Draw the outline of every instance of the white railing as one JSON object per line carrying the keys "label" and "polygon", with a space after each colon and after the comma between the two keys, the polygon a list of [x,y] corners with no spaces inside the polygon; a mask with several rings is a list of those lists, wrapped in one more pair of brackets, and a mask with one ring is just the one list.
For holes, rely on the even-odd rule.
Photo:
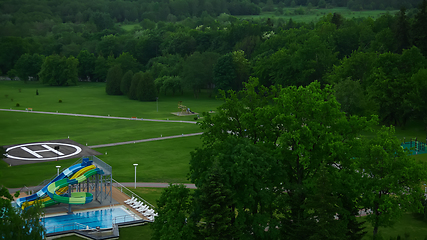
{"label": "white railing", "polygon": [[[129,198],[134,197],[141,201],[142,201],[147,205],[148,205],[153,209],[155,209],[155,207],[147,201],[141,197],[137,194],[133,192],[129,189],[120,183],[118,182],[114,179],[112,179],[113,181],[113,186],[117,187],[115,188],[120,188],[121,192],[127,195]],[[129,196],[126,192],[123,192],[123,188],[124,189],[132,195],[133,196]]]}

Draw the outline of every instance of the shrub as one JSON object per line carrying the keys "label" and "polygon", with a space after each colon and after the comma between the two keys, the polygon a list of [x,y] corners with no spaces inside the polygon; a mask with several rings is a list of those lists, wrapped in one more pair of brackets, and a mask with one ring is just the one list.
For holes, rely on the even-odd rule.
{"label": "shrub", "polygon": [[62,100],[60,98],[58,102],[61,103],[62,103]]}
{"label": "shrub", "polygon": [[16,103],[16,107],[20,107],[20,104],[18,103]]}

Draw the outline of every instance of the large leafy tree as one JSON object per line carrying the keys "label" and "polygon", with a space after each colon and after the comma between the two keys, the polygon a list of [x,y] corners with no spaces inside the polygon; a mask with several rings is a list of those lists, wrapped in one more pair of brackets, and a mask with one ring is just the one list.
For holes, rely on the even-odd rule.
{"label": "large leafy tree", "polygon": [[94,81],[95,80],[94,75],[95,77],[96,58],[92,52],[91,54],[88,50],[83,50],[78,54],[77,58],[79,61],[79,65],[78,69],[79,73],[79,78],[86,80],[86,79],[90,79],[90,81]]}
{"label": "large leafy tree", "polygon": [[219,54],[212,52],[206,52],[202,53],[196,52],[188,57],[184,64],[182,72],[183,77],[183,85],[187,88],[193,90],[194,96],[197,98],[202,88],[212,89],[213,85],[213,70],[218,58],[219,58]]}
{"label": "large leafy tree", "polygon": [[[227,177],[234,180],[231,185],[233,192],[248,191],[256,197],[245,198],[245,194],[240,195],[244,198],[235,205],[242,204],[243,208],[237,210],[237,219],[244,214],[242,225],[249,226],[242,233],[249,237],[265,235],[274,238],[275,230],[270,227],[268,232],[264,231],[266,226],[277,226],[284,239],[307,238],[314,235],[315,229],[305,227],[317,223],[311,214],[315,209],[318,213],[333,212],[327,205],[306,205],[316,198],[313,194],[316,184],[322,175],[317,174],[322,166],[328,175],[339,176],[346,181],[334,182],[333,193],[340,209],[336,211],[342,216],[336,221],[344,226],[338,231],[343,231],[350,237],[359,234],[358,230],[348,233],[346,228],[353,214],[355,206],[341,196],[356,196],[360,195],[356,187],[349,188],[346,178],[340,172],[354,173],[355,167],[351,156],[357,152],[361,143],[356,137],[360,136],[361,131],[376,123],[375,119],[370,121],[356,116],[346,117],[334,97],[330,85],[321,90],[320,83],[315,82],[305,87],[270,88],[258,87],[256,79],[251,79],[244,90],[238,93],[228,92],[229,97],[224,97],[225,103],[219,108],[214,116],[207,114],[201,126],[204,130],[204,148],[192,154],[191,178],[198,186],[204,178],[204,170],[216,159],[223,159],[225,171],[242,171],[242,175],[230,172]],[[232,138],[238,138],[247,143],[231,142]],[[230,148],[219,145],[221,142],[229,144]],[[257,171],[247,171],[253,166]],[[254,167],[262,164],[268,167]],[[326,220],[332,215],[324,215]],[[256,177],[259,173],[264,177]],[[267,170],[275,172],[270,174]]]}
{"label": "large leafy tree", "polygon": [[78,80],[78,65],[79,63],[77,59],[71,56],[67,58],[66,57],[62,57],[58,55],[51,55],[46,58],[42,66],[39,74],[40,80],[43,84],[47,84],[57,86],[77,85]]}
{"label": "large leafy tree", "polygon": [[25,211],[18,208],[12,207],[11,201],[13,201],[13,197],[5,187],[0,187],[0,238],[3,239],[30,240],[38,240],[44,239],[44,228],[40,220],[41,212],[41,208],[37,205],[33,206],[35,207],[27,208]]}
{"label": "large leafy tree", "polygon": [[412,31],[414,35],[414,45],[416,45],[420,49],[423,54],[423,55],[427,57],[427,25],[425,24],[427,21],[427,0],[423,0],[421,4],[419,6],[419,11],[415,17],[415,22],[414,22]]}
{"label": "large leafy tree", "polygon": [[193,239],[194,228],[189,219],[189,215],[191,208],[190,191],[183,185],[174,185],[170,184],[170,186],[164,190],[161,196],[157,201],[158,213],[156,220],[151,226],[154,231],[152,238],[154,240],[176,240]]}
{"label": "large leafy tree", "polygon": [[28,81],[29,77],[31,77],[35,79],[33,80],[38,80],[38,73],[40,72],[42,65],[44,61],[44,56],[37,54],[29,55],[31,54],[23,54],[18,60],[15,65],[14,68],[17,72],[20,79],[24,81]]}
{"label": "large leafy tree", "polygon": [[367,143],[360,157],[359,164],[359,170],[363,175],[364,191],[361,200],[361,202],[365,208],[373,210],[373,214],[368,215],[367,219],[373,226],[373,234],[377,235],[379,227],[385,227],[392,226],[401,215],[407,211],[422,212],[422,205],[420,199],[424,198],[423,193],[420,188],[422,180],[426,179],[425,167],[417,162],[413,157],[411,157],[409,152],[401,147],[400,142],[395,136],[394,128],[383,127],[374,138],[366,139]]}

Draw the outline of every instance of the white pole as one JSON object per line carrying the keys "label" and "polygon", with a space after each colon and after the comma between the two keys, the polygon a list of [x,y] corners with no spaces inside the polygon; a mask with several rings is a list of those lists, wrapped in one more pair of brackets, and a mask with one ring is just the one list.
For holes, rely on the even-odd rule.
{"label": "white pole", "polygon": [[57,170],[57,176],[59,176],[59,168],[62,166],[56,166]]}
{"label": "white pole", "polygon": [[134,187],[136,190],[136,171],[138,164],[133,164],[135,167],[135,183]]}

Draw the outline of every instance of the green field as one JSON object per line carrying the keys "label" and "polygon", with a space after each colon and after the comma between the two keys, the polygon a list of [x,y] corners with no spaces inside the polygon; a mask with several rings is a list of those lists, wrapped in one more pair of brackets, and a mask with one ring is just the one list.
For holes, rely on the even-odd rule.
{"label": "green field", "polygon": [[[56,87],[43,85],[37,82],[28,82],[27,84],[17,81],[0,81],[0,108],[9,109],[9,108],[23,110],[27,108],[31,108],[35,111],[41,111],[88,114],[94,115],[126,117],[134,117],[150,119],[155,119],[194,120],[194,116],[189,116],[179,117],[171,114],[171,112],[178,112],[178,102],[182,100],[182,104],[188,107],[195,112],[200,113],[215,109],[222,102],[214,98],[208,98],[206,93],[202,93],[199,98],[194,98],[191,92],[185,93],[184,95],[178,94],[174,96],[166,96],[160,94],[158,104],[158,113],[157,111],[157,102],[143,102],[134,100],[130,100],[125,96],[110,96],[105,93],[105,83],[80,83],[76,86],[60,87]],[[21,107],[15,107],[18,102]],[[38,88],[39,95],[35,95]],[[62,103],[58,102],[62,99]]]}
{"label": "green field", "polygon": [[301,8],[305,11],[305,15],[294,14],[295,10],[299,9],[299,7],[295,8],[284,8],[284,15],[277,15],[273,12],[263,12],[259,15],[242,15],[236,17],[243,19],[268,19],[266,18],[278,19],[280,18],[286,21],[288,21],[291,17],[294,22],[302,22],[307,23],[312,22],[316,22],[322,17],[328,14],[339,13],[345,18],[355,18],[370,17],[375,19],[388,12],[391,14],[397,13],[397,10],[394,11],[378,10],[352,11],[347,8],[342,8],[320,9],[313,9],[309,10],[305,7]]}
{"label": "green field", "polygon": [[[195,99],[190,92],[180,96],[161,96],[159,103],[159,112],[157,112],[155,102],[142,102],[130,100],[123,96],[109,96],[105,94],[105,83],[82,83],[77,86],[69,87],[51,87],[32,82],[25,84],[21,82],[0,81],[0,108],[24,109],[30,107],[36,110],[45,111],[120,116],[127,117],[134,116],[146,118],[165,119],[193,120],[192,117],[180,118],[169,114],[177,110],[177,101],[182,101],[194,111],[200,112],[214,110],[220,105],[221,101],[202,95],[199,99]],[[182,133],[192,133],[201,131],[197,125],[185,123],[163,123],[128,120],[101,119],[93,118],[28,113],[6,112],[0,111],[0,123],[2,127],[0,134],[0,145],[5,145],[68,138],[89,145],[126,141],[164,136],[178,135]],[[94,149],[105,155],[98,156],[113,167],[113,177],[120,182],[134,182],[134,170],[133,163],[138,163],[137,174],[137,182],[188,182],[187,177],[189,169],[190,152],[201,145],[200,136],[188,137]],[[0,184],[9,187],[33,186],[56,175],[56,165],[67,167],[74,163],[76,159],[58,161],[9,167],[5,162],[0,161]],[[423,239],[427,234],[426,222],[415,214],[407,214],[392,228],[380,228],[380,232],[386,239],[400,235],[403,239],[406,233],[413,239]],[[425,132],[421,124],[417,122],[411,122],[404,128],[397,128],[396,135],[399,139],[416,137],[420,140],[424,140]],[[120,239],[150,239],[151,233],[149,226],[140,226],[120,229]],[[151,203],[156,205],[156,201],[160,196],[163,189],[147,188],[137,188],[132,190]],[[414,156],[418,160],[427,162],[427,154]],[[364,239],[371,239],[372,228],[367,224],[368,235]],[[61,239],[82,239],[72,236]],[[35,94],[35,89],[39,90],[40,96]],[[22,107],[14,107],[18,101]],[[64,103],[57,103],[60,98]]]}

